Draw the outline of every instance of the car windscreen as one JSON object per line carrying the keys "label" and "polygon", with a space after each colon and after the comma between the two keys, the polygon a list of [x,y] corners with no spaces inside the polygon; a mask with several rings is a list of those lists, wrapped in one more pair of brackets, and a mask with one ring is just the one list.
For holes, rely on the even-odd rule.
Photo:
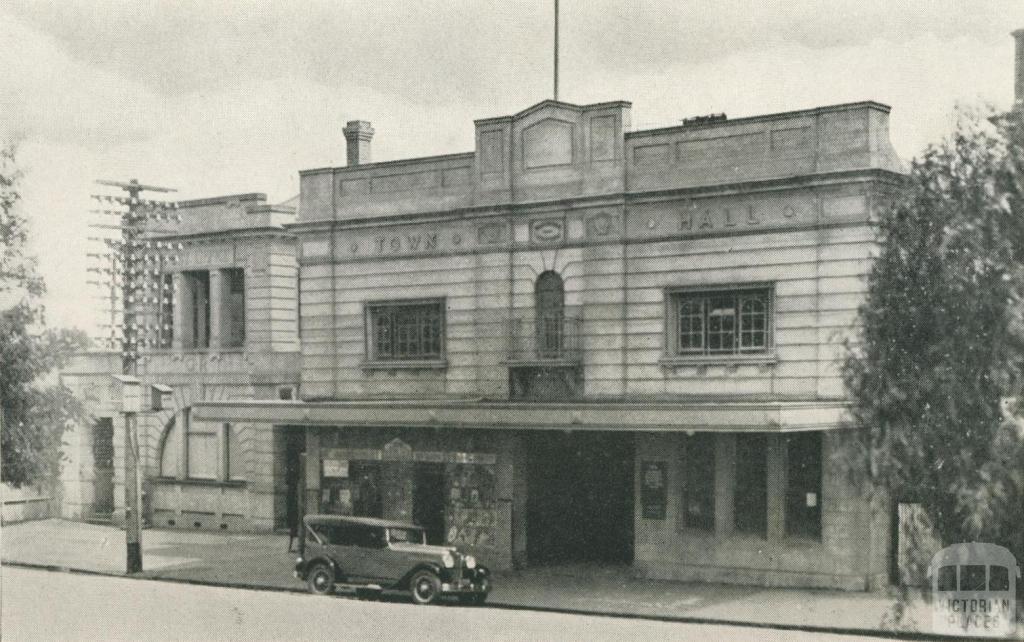
{"label": "car windscreen", "polygon": [[389,537],[389,542],[402,543],[409,543],[424,544],[425,542],[424,533],[421,529],[401,528],[395,528],[393,527],[388,529]]}

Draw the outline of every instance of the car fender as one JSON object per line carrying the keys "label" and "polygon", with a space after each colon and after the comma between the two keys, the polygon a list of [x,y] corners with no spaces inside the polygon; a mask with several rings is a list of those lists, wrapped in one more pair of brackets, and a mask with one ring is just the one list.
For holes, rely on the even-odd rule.
{"label": "car fender", "polygon": [[474,567],[475,574],[473,576],[478,580],[482,580],[484,576],[489,582],[490,578],[490,569],[485,566],[477,564],[475,569]]}
{"label": "car fender", "polygon": [[308,573],[309,569],[318,564],[323,563],[329,566],[333,572],[335,581],[343,579],[339,567],[335,561],[330,557],[321,555],[310,559],[303,562],[302,574],[304,580]]}
{"label": "car fender", "polygon": [[414,574],[422,570],[429,570],[438,576],[443,582],[444,576],[443,569],[440,564],[432,562],[421,562],[408,571],[394,586],[401,588],[407,587],[409,582]]}

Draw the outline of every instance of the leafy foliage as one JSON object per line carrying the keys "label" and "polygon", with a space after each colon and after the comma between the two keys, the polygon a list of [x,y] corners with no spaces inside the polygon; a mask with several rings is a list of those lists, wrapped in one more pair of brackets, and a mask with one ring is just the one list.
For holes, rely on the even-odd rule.
{"label": "leafy foliage", "polygon": [[856,420],[863,430],[847,456],[874,481],[889,489],[896,499],[921,503],[944,543],[975,540],[1002,543],[1021,551],[1017,535],[1024,521],[1022,513],[1024,456],[1020,423],[1005,412],[1004,399],[1020,395],[1024,347],[1024,177],[1021,151],[1005,121],[991,120],[976,112],[962,112],[955,133],[913,162],[904,198],[894,205],[880,220],[881,251],[869,277],[869,294],[860,311],[864,341],[852,352],[844,370]]}
{"label": "leafy foliage", "polygon": [[16,147],[9,145],[0,149],[0,293],[17,293],[16,302],[0,313],[0,478],[15,486],[52,482],[58,478],[60,470],[62,435],[68,423],[80,419],[83,414],[82,406],[68,389],[58,384],[43,385],[46,376],[65,363],[74,352],[86,347],[87,339],[81,331],[45,329],[39,297],[45,290],[43,279],[37,274],[34,259],[25,254],[28,223],[18,212],[20,171],[16,170]]}
{"label": "leafy foliage", "polygon": [[16,164],[16,146],[13,143],[0,147],[0,293],[19,289],[29,296],[39,296],[44,292],[45,288],[42,278],[36,273],[36,260],[24,253],[28,235],[28,224],[26,219],[20,215],[17,205],[20,200],[18,185],[22,175]]}

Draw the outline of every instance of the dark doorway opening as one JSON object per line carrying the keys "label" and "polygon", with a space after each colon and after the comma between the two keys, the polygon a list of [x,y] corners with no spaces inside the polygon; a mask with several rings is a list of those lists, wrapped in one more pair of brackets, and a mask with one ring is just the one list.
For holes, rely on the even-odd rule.
{"label": "dark doorway opening", "polygon": [[445,476],[443,464],[419,462],[415,464],[413,494],[413,521],[425,529],[428,543],[440,545],[445,543]]}
{"label": "dark doorway opening", "polygon": [[367,461],[351,461],[349,467],[349,478],[352,485],[351,495],[353,515],[357,516],[383,518],[382,479],[382,472],[380,463]]}
{"label": "dark doorway opening", "polygon": [[93,432],[92,449],[94,468],[94,500],[93,509],[94,517],[98,519],[109,519],[114,509],[114,428],[112,418],[101,418],[93,425]]}
{"label": "dark doorway opening", "polygon": [[286,432],[285,443],[285,474],[286,496],[286,526],[290,532],[298,532],[299,521],[301,517],[301,506],[303,485],[302,480],[304,472],[302,455],[304,448],[304,430],[290,430]]}
{"label": "dark doorway opening", "polygon": [[530,433],[526,438],[528,487],[527,516],[527,552],[530,565],[586,562],[629,563],[633,562],[634,520],[634,446],[632,434],[586,432]]}

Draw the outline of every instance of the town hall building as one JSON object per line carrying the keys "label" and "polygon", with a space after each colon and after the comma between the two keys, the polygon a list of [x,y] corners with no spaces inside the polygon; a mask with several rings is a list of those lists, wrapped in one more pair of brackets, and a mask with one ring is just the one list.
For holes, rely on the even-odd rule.
{"label": "town hall building", "polygon": [[[852,483],[835,456],[854,431],[841,372],[867,287],[879,215],[900,189],[904,170],[889,141],[887,105],[863,102],[737,119],[706,116],[661,129],[633,129],[628,101],[579,105],[547,100],[515,114],[477,120],[472,152],[372,163],[373,127],[363,120],[346,125],[348,165],[300,171],[299,203],[272,205],[257,193],[180,203],[181,223],[150,230],[150,238],[180,245],[182,258],[167,271],[176,296],[150,312],[166,327],[164,347],[146,352],[138,376],[173,388],[174,406],[142,418],[146,517],[156,527],[240,531],[287,530],[302,513],[321,512],[403,519],[425,526],[430,542],[458,544],[497,569],[583,562],[627,564],[645,578],[867,590],[887,583],[891,552],[888,503]],[[86,397],[95,421],[73,431],[65,501],[67,517],[117,516],[123,500],[122,419],[111,404],[110,374],[120,371],[120,355],[89,354],[63,373],[65,382]]]}

